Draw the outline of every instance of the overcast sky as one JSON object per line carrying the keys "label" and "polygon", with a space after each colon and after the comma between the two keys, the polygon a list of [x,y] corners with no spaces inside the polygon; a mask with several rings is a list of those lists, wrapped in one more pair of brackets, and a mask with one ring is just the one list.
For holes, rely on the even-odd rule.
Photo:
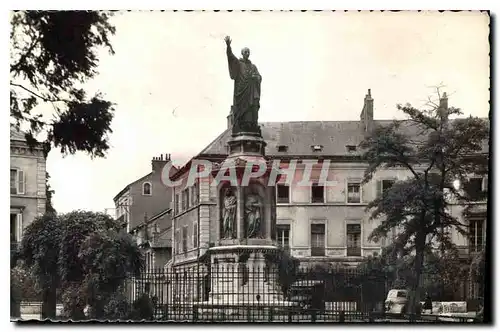
{"label": "overcast sky", "polygon": [[100,75],[86,86],[89,91],[102,91],[108,99],[116,103],[116,113],[112,124],[111,147],[106,158],[93,160],[81,153],[63,158],[58,151],[53,150],[48,157],[47,168],[51,176],[51,185],[55,191],[54,204],[59,213],[77,209],[102,210],[114,207],[113,197],[128,184],[151,171],[151,157],[170,152],[178,165],[199,152],[225,129],[227,116],[232,100],[232,82],[229,77],[223,36],[231,35],[234,53],[238,55],[241,48],[247,46],[251,51],[250,59],[256,64],[263,78],[259,121],[358,120],[367,89],[371,88],[374,101],[374,116],[378,119],[402,118],[394,105],[409,102],[416,106],[422,106],[427,97],[433,94],[432,87],[442,83],[450,96],[449,105],[461,108],[466,115],[487,117],[489,110],[489,70],[488,15],[478,13],[407,13],[269,12],[254,13],[150,12],[119,13],[112,21],[116,27],[116,36],[111,40],[116,53],[113,57],[103,51],[99,68]]}

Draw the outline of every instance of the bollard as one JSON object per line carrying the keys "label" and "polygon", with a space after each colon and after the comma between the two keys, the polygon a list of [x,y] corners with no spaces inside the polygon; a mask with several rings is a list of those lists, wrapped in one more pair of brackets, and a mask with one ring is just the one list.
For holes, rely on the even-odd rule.
{"label": "bollard", "polygon": [[345,311],[340,311],[339,314],[339,322],[343,323],[344,321],[345,323]]}

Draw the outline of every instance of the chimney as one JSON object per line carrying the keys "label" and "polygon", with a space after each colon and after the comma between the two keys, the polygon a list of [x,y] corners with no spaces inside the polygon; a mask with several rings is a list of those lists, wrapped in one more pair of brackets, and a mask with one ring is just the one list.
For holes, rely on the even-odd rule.
{"label": "chimney", "polygon": [[230,113],[227,117],[227,123],[228,129],[232,129],[234,117],[233,108],[233,107],[232,105]]}
{"label": "chimney", "polygon": [[371,96],[371,89],[368,89],[368,92],[364,99],[364,103],[362,111],[360,115],[360,120],[363,126],[363,130],[366,132],[372,131],[374,122],[373,115],[373,100]]}
{"label": "chimney", "polygon": [[439,111],[438,109],[439,116],[441,119],[441,121],[446,122],[448,121],[448,98],[446,92],[444,92],[443,95],[440,100],[439,105]]}
{"label": "chimney", "polygon": [[165,154],[165,158],[163,154],[161,154],[160,157],[153,157],[152,160],[152,171],[156,176],[156,174],[160,175],[164,166],[170,161],[170,156],[169,154]]}

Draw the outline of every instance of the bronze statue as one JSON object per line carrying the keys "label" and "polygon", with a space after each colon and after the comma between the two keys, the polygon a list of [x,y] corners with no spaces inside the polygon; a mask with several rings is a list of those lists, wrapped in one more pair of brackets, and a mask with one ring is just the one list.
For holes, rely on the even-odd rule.
{"label": "bronze statue", "polygon": [[226,192],[224,197],[223,218],[223,232],[222,239],[231,239],[235,238],[235,226],[234,228],[236,217],[236,212],[237,200],[234,194],[233,195],[233,190],[229,188]]}
{"label": "bronze statue", "polygon": [[246,197],[245,204],[245,217],[247,228],[247,238],[253,238],[261,236],[260,231],[262,217],[262,205],[261,200],[259,195],[255,194],[250,194]]}
{"label": "bronze statue", "polygon": [[260,106],[260,95],[262,78],[258,71],[256,66],[249,60],[250,50],[246,47],[241,50],[242,58],[240,59],[236,58],[231,49],[231,40],[229,36],[224,38],[227,46],[226,52],[227,54],[230,77],[234,82],[234,88],[232,112],[233,118],[233,126],[232,131],[233,135],[242,132],[261,133],[258,123],[258,113]]}

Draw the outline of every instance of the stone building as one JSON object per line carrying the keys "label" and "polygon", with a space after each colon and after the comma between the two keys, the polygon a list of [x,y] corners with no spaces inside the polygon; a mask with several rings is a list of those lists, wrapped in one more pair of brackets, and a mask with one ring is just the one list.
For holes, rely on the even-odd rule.
{"label": "stone building", "polygon": [[[272,122],[261,123],[262,135],[267,144],[266,155],[273,159],[281,159],[281,168],[287,168],[296,161],[295,176],[300,178],[306,167],[306,160],[317,160],[329,163],[328,180],[334,184],[324,187],[320,185],[304,186],[293,183],[289,186],[282,182],[276,185],[277,219],[277,242],[304,263],[320,261],[335,262],[351,265],[355,265],[369,255],[377,254],[391,240],[390,236],[379,243],[367,240],[369,235],[378,223],[369,220],[369,216],[365,211],[367,204],[398,180],[402,180],[411,174],[404,168],[383,169],[377,172],[371,181],[365,184],[361,183],[367,165],[360,159],[361,153],[358,147],[365,135],[374,125],[390,124],[392,120],[374,120],[372,92],[367,91],[359,121],[328,121]],[[220,162],[226,158],[228,152],[226,143],[231,135],[231,119],[228,117],[228,128],[173,176],[172,180],[183,183],[174,187],[172,197],[172,230],[173,256],[168,265],[188,267],[199,260],[209,247],[216,245],[218,233],[216,187],[210,185],[209,177],[199,179],[191,187],[185,184],[194,159],[199,159]],[[472,234],[468,238],[452,230],[452,238],[464,255],[479,250],[484,246],[486,230],[486,204],[487,178],[474,177],[462,187],[469,193],[477,196],[476,206],[466,222],[470,224]],[[463,207],[454,202],[450,207],[453,214],[463,220],[462,213]],[[403,123],[403,130],[417,136],[417,129],[409,123]],[[314,181],[320,177],[319,164],[312,168],[311,176]],[[442,99],[443,106],[447,108],[447,99]],[[488,145],[484,144],[484,153],[488,153]]]}
{"label": "stone building", "polygon": [[36,217],[44,214],[46,210],[46,159],[41,148],[37,148],[29,149],[23,133],[11,127],[10,132],[10,215],[11,243],[17,243],[21,241],[23,235],[23,231]]}
{"label": "stone building", "polygon": [[[376,221],[370,221],[365,209],[368,203],[390,186],[397,180],[402,180],[411,175],[403,167],[378,171],[370,182],[361,184],[366,165],[361,159],[361,152],[358,147],[365,135],[374,125],[390,124],[392,120],[375,120],[371,93],[369,89],[365,97],[359,121],[318,121],[261,123],[262,135],[267,144],[266,155],[273,159],[280,159],[282,169],[296,163],[295,177],[299,178],[306,169],[307,160],[317,160],[329,163],[328,179],[334,185],[324,186],[319,185],[303,186],[294,182],[289,186],[282,182],[276,185],[277,219],[277,242],[305,264],[318,261],[333,262],[350,265],[355,265],[369,255],[378,254],[391,238],[379,242],[368,241],[368,236],[377,225]],[[186,182],[193,160],[198,159],[220,162],[227,157],[228,149],[226,143],[231,135],[231,118],[228,116],[228,128],[173,176],[172,180],[182,182],[173,188],[172,201],[172,230],[173,256],[168,266],[188,267],[198,261],[209,247],[216,245],[218,241],[216,187],[210,185],[209,177],[202,178],[192,185],[187,187]],[[472,235],[468,239],[456,231],[452,231],[452,239],[465,254],[481,249],[485,244],[486,220],[486,202],[487,178],[472,178],[468,184],[464,184],[465,190],[478,197],[475,209],[466,222],[471,225]],[[455,203],[450,208],[453,214],[463,220],[462,213],[463,207]],[[418,129],[408,123],[404,123],[402,129],[416,136]],[[312,181],[320,177],[319,163],[311,170]],[[447,99],[442,99],[443,104],[447,108]],[[484,152],[489,153],[485,143]]]}
{"label": "stone building", "polygon": [[146,257],[147,269],[152,269],[158,266],[163,266],[171,258],[171,217],[170,213],[171,189],[164,185],[161,178],[161,174],[164,166],[170,161],[170,155],[166,154],[152,159],[152,171],[144,176],[127,185],[114,198],[116,216],[117,220],[121,221],[127,232],[132,234],[143,249]]}

